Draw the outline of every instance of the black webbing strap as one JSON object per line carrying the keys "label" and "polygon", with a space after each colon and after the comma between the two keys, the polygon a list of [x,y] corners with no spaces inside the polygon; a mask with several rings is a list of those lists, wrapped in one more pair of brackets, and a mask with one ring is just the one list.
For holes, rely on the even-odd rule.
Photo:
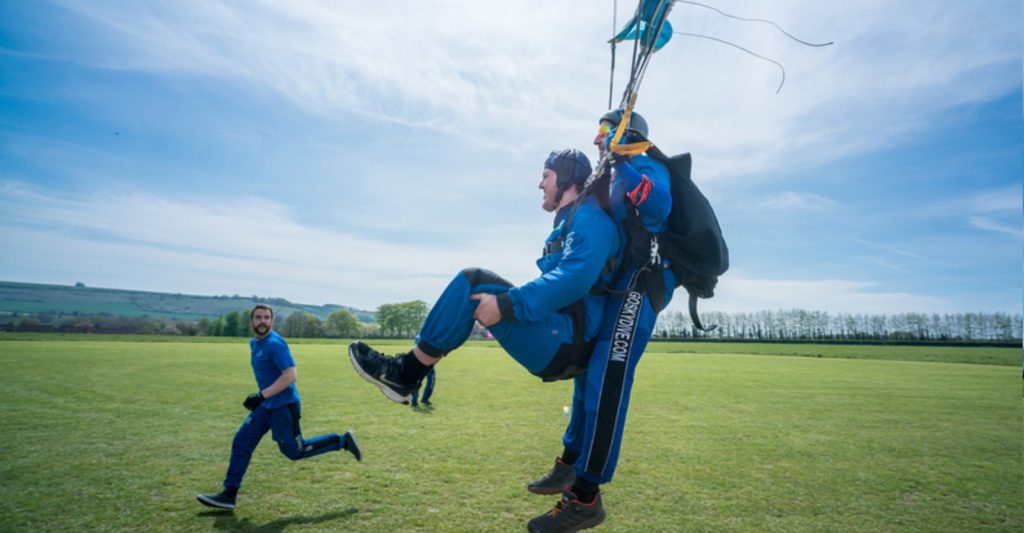
{"label": "black webbing strap", "polygon": [[704,327],[699,318],[697,310],[697,295],[691,292],[689,295],[689,311],[690,317],[695,327],[699,330],[709,332],[718,328],[718,325],[712,325],[709,327]]}

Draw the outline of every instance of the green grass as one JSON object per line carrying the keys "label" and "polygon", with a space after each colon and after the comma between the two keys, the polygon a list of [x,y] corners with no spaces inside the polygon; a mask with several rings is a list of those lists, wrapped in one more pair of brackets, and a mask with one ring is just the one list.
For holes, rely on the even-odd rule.
{"label": "green grass", "polygon": [[986,364],[1021,367],[1022,361],[1022,347],[934,345],[853,344],[824,343],[820,344],[794,343],[653,342],[648,346],[648,353],[748,354],[755,355],[773,355],[830,358],[838,358],[932,362]]}
{"label": "green grass", "polygon": [[[239,403],[254,387],[244,338],[231,343],[97,341],[84,342],[0,340],[0,402],[4,407],[0,466],[0,531],[126,530],[131,531],[521,531],[527,519],[551,506],[553,498],[527,494],[524,483],[545,471],[558,451],[566,419],[560,411],[571,395],[569,383],[544,384],[521,369],[492,343],[473,343],[441,363],[433,410],[417,410],[391,403],[353,372],[338,341],[296,343],[305,436],[354,428],[365,451],[365,461],[356,464],[347,454],[332,454],[294,463],[282,457],[268,437],[258,448],[234,513],[211,512],[194,501],[195,493],[219,490],[233,433],[246,414]],[[1024,528],[1021,375],[1018,367],[857,359],[663,353],[679,345],[657,345],[641,361],[616,480],[603,488],[608,517],[602,531],[1019,531]],[[408,347],[408,342],[380,343],[385,351]]]}

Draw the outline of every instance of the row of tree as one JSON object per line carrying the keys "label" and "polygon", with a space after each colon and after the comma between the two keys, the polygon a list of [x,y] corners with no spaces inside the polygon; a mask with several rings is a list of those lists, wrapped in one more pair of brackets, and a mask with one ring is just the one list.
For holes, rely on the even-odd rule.
{"label": "row of tree", "polygon": [[[711,333],[694,330],[688,314],[680,311],[663,311],[656,324],[655,336],[663,338],[701,338],[743,340],[791,340],[942,341],[1019,341],[1022,337],[1022,315],[1003,313],[970,313],[938,314],[906,313],[887,315],[847,314],[794,309],[745,313],[706,312],[701,315],[705,325],[718,325]],[[252,334],[249,323],[249,309],[227,313],[216,318],[191,321],[149,317],[130,317],[106,314],[88,314],[65,315],[48,313],[27,317],[10,317],[0,328],[10,331],[100,333],[248,337]],[[429,309],[425,303],[418,301],[381,305],[376,312],[377,324],[362,323],[350,312],[344,309],[334,310],[324,321],[306,311],[275,316],[275,329],[286,338],[366,338],[375,337],[408,338],[414,336],[423,324]]]}
{"label": "row of tree", "polygon": [[[321,321],[319,317],[307,312],[295,312],[285,316],[275,314],[274,329],[287,338],[318,338],[322,337],[341,338],[368,337],[412,337],[422,325],[429,310],[425,302],[417,300],[408,302],[381,305],[375,310],[376,324],[362,324],[353,313],[342,308],[331,312],[325,320]],[[229,312],[215,319],[203,319],[198,322],[198,330],[207,336],[235,336],[246,337],[252,334],[249,322],[251,310]]]}
{"label": "row of tree", "polygon": [[123,316],[104,313],[90,314],[64,315],[47,313],[42,315],[27,317],[13,317],[0,328],[8,331],[31,332],[90,333],[161,335],[176,335],[193,336],[206,334],[198,322],[141,316]]}
{"label": "row of tree", "polygon": [[689,315],[680,311],[668,311],[660,314],[654,335],[667,338],[703,337],[721,339],[754,340],[859,340],[906,341],[1013,341],[1022,339],[1022,315],[1005,313],[948,313],[944,314],[904,313],[881,315],[838,313],[795,309],[744,313],[707,312],[700,315],[705,327],[713,324],[719,327],[709,333],[693,329]]}

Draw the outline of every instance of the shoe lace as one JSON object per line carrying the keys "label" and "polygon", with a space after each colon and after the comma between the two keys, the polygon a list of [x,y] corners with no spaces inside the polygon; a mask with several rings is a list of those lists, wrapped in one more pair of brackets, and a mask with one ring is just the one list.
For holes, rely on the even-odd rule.
{"label": "shoe lace", "polygon": [[558,501],[554,506],[551,511],[552,517],[555,517],[562,511],[568,510],[570,507],[570,501],[563,498]]}

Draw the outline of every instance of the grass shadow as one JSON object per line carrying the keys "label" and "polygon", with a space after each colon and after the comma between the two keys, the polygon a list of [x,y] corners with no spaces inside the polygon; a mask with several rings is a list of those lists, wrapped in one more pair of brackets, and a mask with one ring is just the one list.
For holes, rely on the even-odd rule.
{"label": "grass shadow", "polygon": [[359,511],[355,508],[349,508],[344,510],[331,512],[315,516],[295,516],[281,518],[262,525],[252,523],[247,519],[240,519],[231,511],[206,511],[199,513],[199,517],[214,517],[213,528],[217,530],[224,531],[250,533],[280,533],[290,526],[318,524],[352,516]]}

